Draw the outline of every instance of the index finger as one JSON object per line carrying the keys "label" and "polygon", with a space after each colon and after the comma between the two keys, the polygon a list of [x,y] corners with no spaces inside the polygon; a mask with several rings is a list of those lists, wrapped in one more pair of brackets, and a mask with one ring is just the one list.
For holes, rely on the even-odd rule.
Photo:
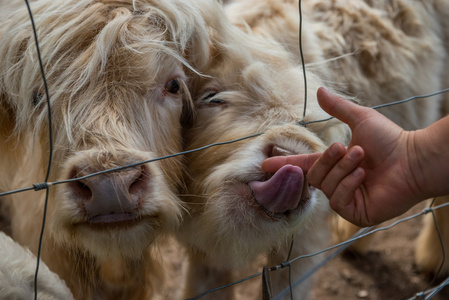
{"label": "index finger", "polygon": [[304,173],[308,172],[315,162],[323,153],[313,153],[311,154],[303,154],[287,156],[277,156],[268,158],[263,161],[262,166],[262,170],[270,173],[274,173],[283,166],[288,164],[298,166],[302,169]]}

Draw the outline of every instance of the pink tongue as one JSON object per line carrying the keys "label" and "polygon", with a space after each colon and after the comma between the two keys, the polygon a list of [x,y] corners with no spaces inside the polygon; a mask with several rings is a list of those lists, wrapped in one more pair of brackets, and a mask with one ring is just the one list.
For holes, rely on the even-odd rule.
{"label": "pink tongue", "polygon": [[298,205],[301,197],[304,181],[304,177],[302,169],[299,167],[291,165],[286,165],[280,169],[267,181],[262,182],[260,181],[254,181],[247,183],[252,190],[258,203],[266,209],[274,213],[283,213],[289,210],[295,209]]}

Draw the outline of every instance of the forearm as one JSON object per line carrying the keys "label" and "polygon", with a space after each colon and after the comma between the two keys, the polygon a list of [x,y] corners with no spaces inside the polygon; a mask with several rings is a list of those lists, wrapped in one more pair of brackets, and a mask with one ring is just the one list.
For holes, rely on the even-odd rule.
{"label": "forearm", "polygon": [[416,184],[418,187],[418,194],[422,199],[449,194],[449,116],[446,116],[428,127],[414,132],[413,141],[412,140],[415,155],[412,154],[409,158],[411,173],[414,176]]}

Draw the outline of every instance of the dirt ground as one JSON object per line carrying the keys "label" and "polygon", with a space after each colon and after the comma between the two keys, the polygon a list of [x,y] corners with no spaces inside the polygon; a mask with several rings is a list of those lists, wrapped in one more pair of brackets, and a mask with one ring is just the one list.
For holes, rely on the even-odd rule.
{"label": "dirt ground", "polygon": [[[365,255],[356,255],[348,253],[340,255],[333,259],[314,275],[314,283],[312,291],[311,300],[362,299],[372,300],[409,299],[425,289],[429,285],[430,279],[419,272],[414,264],[414,249],[415,239],[421,227],[422,218],[419,217],[400,224],[388,230],[375,233],[369,250]],[[163,299],[171,300],[175,294],[179,295],[179,282],[171,286],[171,290]],[[449,299],[449,288],[445,288],[433,299],[438,300]],[[178,267],[173,270],[173,282],[178,281],[179,272],[182,264],[180,260]],[[425,206],[421,205],[412,209],[406,216],[418,212]],[[172,253],[174,257],[179,258],[179,253]],[[3,225],[0,218],[0,227]]]}

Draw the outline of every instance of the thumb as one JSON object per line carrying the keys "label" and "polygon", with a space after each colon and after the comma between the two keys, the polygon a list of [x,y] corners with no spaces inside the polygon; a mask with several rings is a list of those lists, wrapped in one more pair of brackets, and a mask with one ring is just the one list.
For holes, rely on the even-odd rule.
{"label": "thumb", "polygon": [[366,110],[369,110],[369,108],[358,105],[348,100],[342,98],[334,94],[330,93],[326,88],[320,87],[317,92],[317,96],[319,104],[323,110],[345,123],[349,125],[352,128],[366,117]]}

